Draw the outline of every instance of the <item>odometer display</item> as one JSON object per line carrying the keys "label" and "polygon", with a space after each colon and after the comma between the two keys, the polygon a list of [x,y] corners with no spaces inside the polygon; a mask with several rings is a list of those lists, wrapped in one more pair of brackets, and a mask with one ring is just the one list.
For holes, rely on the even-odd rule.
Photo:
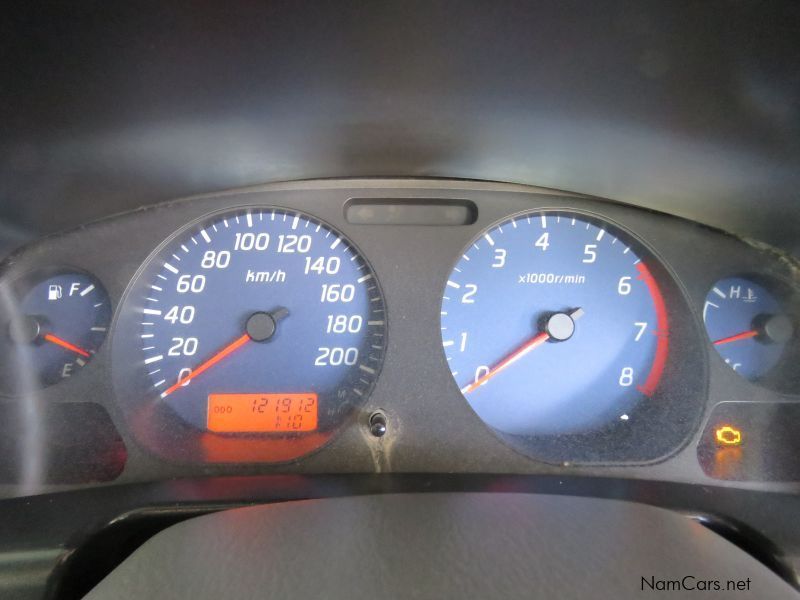
{"label": "odometer display", "polygon": [[210,394],[208,402],[207,426],[210,431],[235,433],[248,432],[301,432],[314,431],[318,424],[318,401],[317,394]]}
{"label": "odometer display", "polygon": [[[192,224],[165,243],[148,262],[127,297],[125,310],[140,317],[115,335],[136,336],[139,356],[135,358],[138,386],[126,392],[126,406],[149,437],[158,437],[158,445],[179,446],[165,438],[188,427],[198,435],[183,434],[184,439],[202,439],[203,460],[215,460],[210,449],[231,448],[234,441],[245,447],[247,439],[260,438],[258,461],[286,460],[320,446],[369,395],[382,365],[385,343],[384,302],[379,285],[368,263],[342,234],[308,215],[288,210],[252,208],[229,211]],[[263,398],[264,407],[253,409],[253,399]]]}

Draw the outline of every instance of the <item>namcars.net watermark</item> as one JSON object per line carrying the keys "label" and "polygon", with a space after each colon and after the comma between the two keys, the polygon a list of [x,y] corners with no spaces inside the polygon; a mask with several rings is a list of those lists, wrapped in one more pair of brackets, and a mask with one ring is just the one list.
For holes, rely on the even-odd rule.
{"label": "namcars.net watermark", "polygon": [[749,578],[738,580],[728,580],[706,579],[692,575],[688,575],[678,579],[660,579],[653,576],[645,577],[641,577],[641,591],[717,591],[722,592],[745,591],[750,591],[751,587],[751,579]]}

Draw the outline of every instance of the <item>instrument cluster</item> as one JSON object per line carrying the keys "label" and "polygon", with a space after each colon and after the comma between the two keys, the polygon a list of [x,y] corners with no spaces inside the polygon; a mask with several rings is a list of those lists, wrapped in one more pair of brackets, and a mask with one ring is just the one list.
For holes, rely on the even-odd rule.
{"label": "instrument cluster", "polygon": [[800,474],[785,446],[800,438],[800,397],[797,264],[791,257],[681,219],[595,199],[520,186],[442,181],[352,181],[280,184],[183,200],[118,216],[36,242],[6,259],[0,278],[0,411],[4,417],[0,485],[8,494],[23,481],[40,487],[149,480],[200,474],[251,473],[436,472],[576,474],[683,481],[794,485]]}

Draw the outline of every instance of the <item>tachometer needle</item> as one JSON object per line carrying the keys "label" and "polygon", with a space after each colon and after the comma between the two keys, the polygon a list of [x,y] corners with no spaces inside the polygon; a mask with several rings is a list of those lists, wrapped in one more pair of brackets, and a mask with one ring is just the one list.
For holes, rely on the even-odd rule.
{"label": "tachometer needle", "polygon": [[578,308],[567,314],[559,312],[550,317],[545,331],[538,333],[500,361],[486,373],[460,390],[464,394],[471,392],[525,356],[534,349],[551,339],[558,341],[564,341],[570,338],[574,330],[574,321],[581,317],[584,313],[583,309]]}
{"label": "tachometer needle", "polygon": [[59,346],[86,358],[91,358],[91,353],[52,334],[48,333],[43,336],[43,339],[48,342]]}
{"label": "tachometer needle", "polygon": [[245,333],[219,351],[210,358],[194,369],[184,377],[180,378],[177,382],[162,393],[160,398],[164,398],[212,367],[224,359],[232,353],[252,340],[251,336],[247,333]]}
{"label": "tachometer needle", "polygon": [[468,385],[461,389],[462,393],[466,394],[476,389],[484,383],[526,355],[531,351],[551,338],[547,332],[541,332],[526,342],[499,362],[486,373]]}
{"label": "tachometer needle", "polygon": [[758,336],[760,332],[757,330],[751,330],[743,332],[737,334],[726,337],[713,341],[713,345],[720,345],[742,340],[749,339]]}

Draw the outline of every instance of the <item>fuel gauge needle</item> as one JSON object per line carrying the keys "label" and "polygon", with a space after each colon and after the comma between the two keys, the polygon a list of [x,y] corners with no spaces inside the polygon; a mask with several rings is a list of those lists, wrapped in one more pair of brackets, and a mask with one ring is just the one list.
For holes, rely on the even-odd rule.
{"label": "fuel gauge needle", "polygon": [[50,333],[49,333],[44,335],[42,339],[48,342],[64,348],[86,358],[91,358],[91,354],[87,351]]}
{"label": "fuel gauge needle", "polygon": [[557,313],[551,316],[544,331],[538,333],[504,358],[494,366],[485,374],[463,388],[460,391],[465,394],[473,391],[544,343],[549,340],[564,341],[570,338],[574,331],[574,322],[584,314],[583,309],[578,308],[569,313]]}

